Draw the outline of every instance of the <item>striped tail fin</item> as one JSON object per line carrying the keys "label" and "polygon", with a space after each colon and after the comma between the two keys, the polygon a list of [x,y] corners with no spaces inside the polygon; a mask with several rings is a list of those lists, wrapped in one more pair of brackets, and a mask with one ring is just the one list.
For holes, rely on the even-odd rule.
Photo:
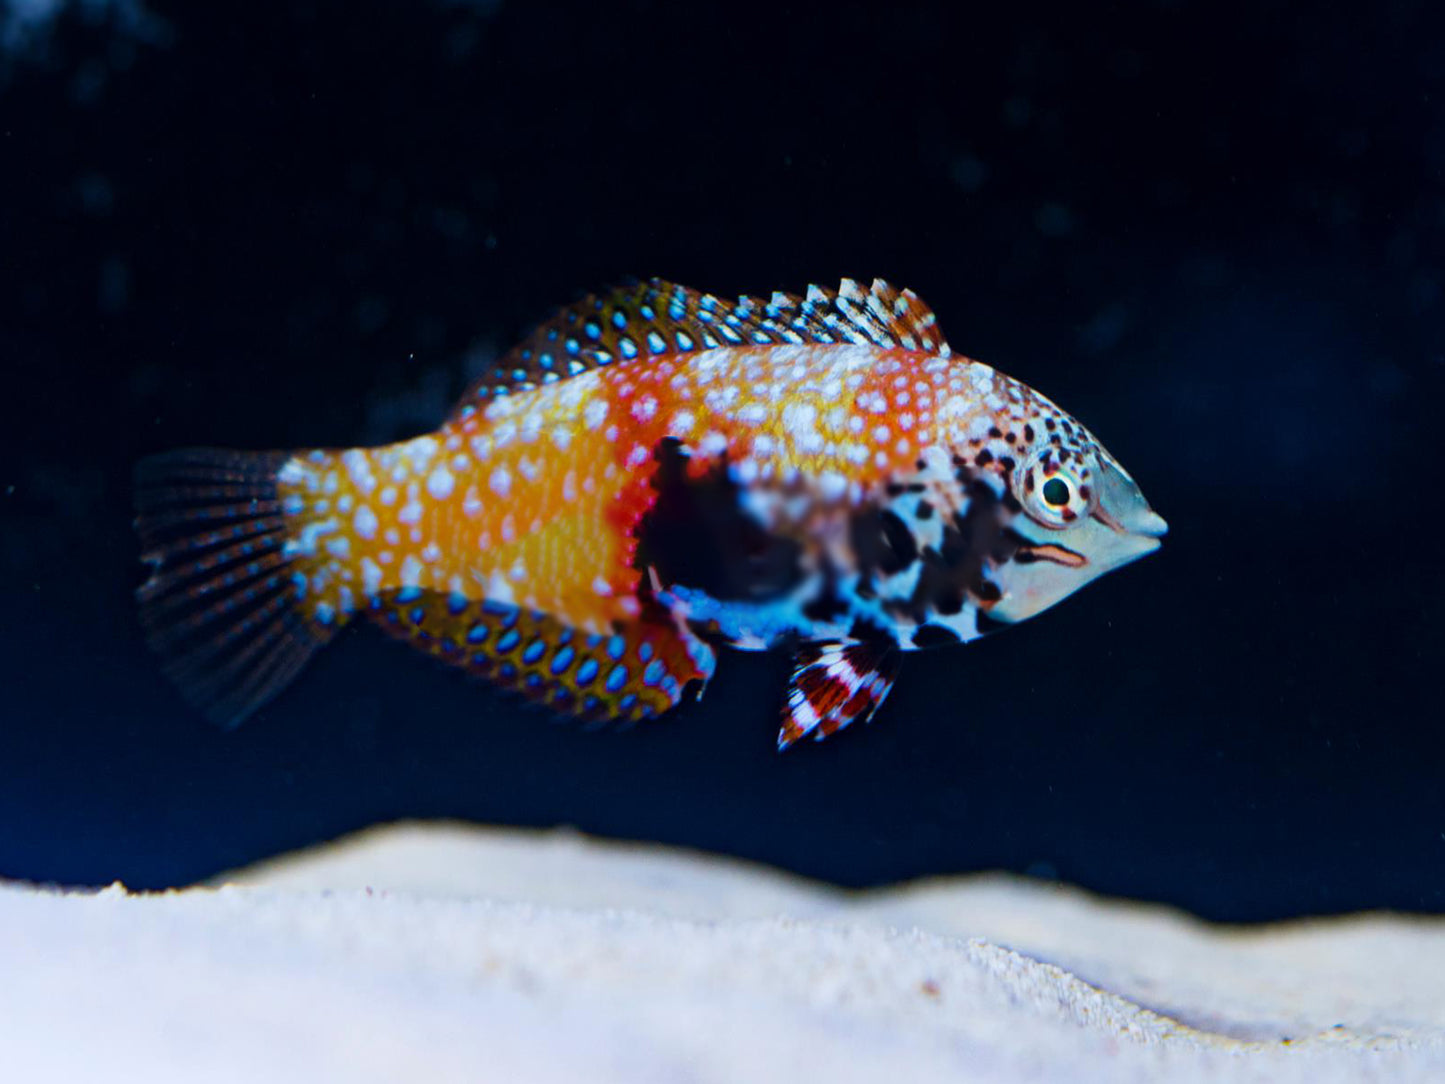
{"label": "striped tail fin", "polygon": [[294,474],[305,467],[303,456],[274,452],[251,453],[209,449],[188,449],[146,458],[135,471],[136,526],[151,576],[137,591],[141,620],[150,646],[162,656],[164,669],[188,701],[217,723],[233,727],[282,690],[348,617],[307,586],[317,560],[314,514],[281,492],[283,470]]}

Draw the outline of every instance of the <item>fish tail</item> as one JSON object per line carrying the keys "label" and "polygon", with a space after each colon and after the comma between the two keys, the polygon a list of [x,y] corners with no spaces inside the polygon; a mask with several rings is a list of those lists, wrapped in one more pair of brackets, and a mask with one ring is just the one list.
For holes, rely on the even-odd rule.
{"label": "fish tail", "polygon": [[340,581],[347,578],[319,541],[324,534],[337,528],[324,499],[301,497],[309,487],[314,493],[328,453],[242,452],[213,449],[185,449],[143,459],[135,470],[135,523],[151,576],[137,591],[141,621],[149,644],[164,659],[164,670],[190,702],[219,724],[233,727],[281,691],[350,616],[350,592]]}

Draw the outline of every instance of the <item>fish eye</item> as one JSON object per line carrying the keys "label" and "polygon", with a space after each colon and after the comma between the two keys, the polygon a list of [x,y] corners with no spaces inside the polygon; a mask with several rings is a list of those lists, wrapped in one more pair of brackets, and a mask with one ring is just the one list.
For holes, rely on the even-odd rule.
{"label": "fish eye", "polygon": [[1072,494],[1072,489],[1068,482],[1056,476],[1046,480],[1041,489],[1042,499],[1050,506],[1056,508],[1066,507],[1070,502]]}
{"label": "fish eye", "polygon": [[1091,472],[1087,463],[1074,458],[1065,460],[1053,448],[1042,448],[1020,466],[1016,481],[1025,510],[1031,518],[1048,527],[1059,529],[1066,527],[1088,514],[1094,505],[1090,484]]}

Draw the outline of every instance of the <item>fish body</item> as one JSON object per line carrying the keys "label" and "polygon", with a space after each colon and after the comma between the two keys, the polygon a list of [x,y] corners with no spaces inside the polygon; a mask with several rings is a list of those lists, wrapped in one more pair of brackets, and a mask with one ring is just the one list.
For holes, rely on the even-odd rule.
{"label": "fish body", "polygon": [[386,447],[270,453],[187,450],[149,459],[138,470],[138,524],[154,573],[140,592],[143,621],[183,692],[217,719],[234,723],[282,689],[313,651],[358,614],[418,648],[563,712],[594,718],[647,718],[667,711],[713,676],[716,644],[751,650],[788,646],[798,653],[778,735],[781,748],[870,717],[891,688],[900,652],[965,641],[1032,615],[1104,572],[1154,549],[1165,528],[1129,476],[1085,428],[1027,385],[951,351],[921,300],[882,282],[730,302],[656,280],[585,298],[542,325],[475,386],[436,432]]}

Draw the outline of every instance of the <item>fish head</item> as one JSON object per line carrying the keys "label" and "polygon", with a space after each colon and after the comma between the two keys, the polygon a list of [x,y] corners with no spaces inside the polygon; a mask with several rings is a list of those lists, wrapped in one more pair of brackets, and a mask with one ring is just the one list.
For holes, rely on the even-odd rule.
{"label": "fish head", "polygon": [[1058,414],[1041,413],[1033,424],[1020,428],[1034,438],[1001,463],[1000,477],[1007,490],[1006,504],[1014,511],[1006,532],[1014,545],[990,571],[1000,597],[987,613],[993,620],[1014,623],[1045,610],[1099,576],[1157,550],[1168,527],[1164,519],[1153,510],[1132,477],[1087,430],[1041,397],[1035,397],[1038,409]]}
{"label": "fish head", "polygon": [[955,471],[958,542],[950,550],[963,556],[956,571],[979,606],[979,619],[1013,624],[1039,613],[1100,576],[1157,549],[1168,525],[1151,507],[1128,472],[1079,421],[1031,387],[981,363],[967,360],[950,376],[953,394],[939,404],[941,431]]}

